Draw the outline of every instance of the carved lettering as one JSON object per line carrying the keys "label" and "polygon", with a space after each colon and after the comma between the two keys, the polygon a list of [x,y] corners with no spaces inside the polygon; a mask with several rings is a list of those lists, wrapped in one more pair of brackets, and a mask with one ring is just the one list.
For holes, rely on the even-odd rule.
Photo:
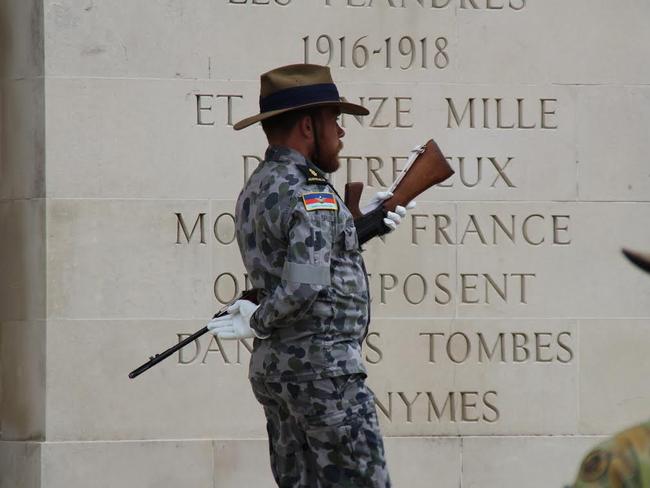
{"label": "carved lettering", "polygon": [[392,421],[392,392],[388,392],[387,396],[388,396],[387,406],[381,401],[377,395],[375,395],[375,404],[377,408],[386,418],[389,422]]}
{"label": "carved lettering", "polygon": [[[186,365],[192,363],[198,356],[200,352],[200,345],[198,340],[194,341],[183,348],[179,350],[178,364]],[[180,343],[184,340],[191,336],[193,334],[177,334],[177,342]],[[193,345],[193,353],[190,352]]]}
{"label": "carved lettering", "polygon": [[[359,97],[359,104],[367,108],[370,113],[367,117],[352,115],[353,119],[362,127],[377,128],[411,128],[414,126],[412,121],[407,118],[412,112],[412,97]],[[341,114],[341,126],[345,129],[348,125],[349,115]]]}
{"label": "carved lettering", "polygon": [[[404,295],[407,301],[413,305],[417,305],[423,302],[427,295],[428,288],[426,279],[420,273],[412,273],[405,278],[403,288]],[[412,286],[408,286],[411,282]]]}
{"label": "carved lettering", "polygon": [[388,186],[383,180],[379,172],[383,167],[383,160],[378,157],[373,157],[371,156],[367,158],[368,163],[367,166],[367,177],[368,185],[373,186],[376,186],[371,183],[373,177],[374,177],[378,186]]}
{"label": "carved lettering", "polygon": [[176,244],[181,244],[181,231],[186,241],[189,244],[198,226],[200,239],[200,244],[206,244],[205,237],[205,231],[204,218],[207,213],[201,213],[198,215],[190,232],[188,232],[186,224],[184,219],[181,213],[175,213],[177,221],[177,231]]}
{"label": "carved lettering", "polygon": [[458,331],[453,333],[421,331],[419,336],[425,339],[427,363],[432,364],[447,362],[454,364],[463,364],[469,362],[480,364],[498,363],[509,364],[534,363],[543,364],[557,362],[566,364],[573,361],[574,355],[572,347],[573,337],[571,332],[563,331],[558,333],[547,331],[525,332],[462,332]]}
{"label": "carved lettering", "polygon": [[409,400],[406,396],[404,392],[398,392],[399,397],[404,403],[406,407],[406,422],[413,423],[413,416],[412,407],[415,402],[421,394],[421,392],[417,392],[412,400]]}
{"label": "carved lettering", "polygon": [[[447,128],[495,129],[502,130],[525,129],[536,129],[553,130],[558,129],[556,98],[541,98],[533,100],[527,100],[523,98],[516,98],[512,101],[501,98],[482,98],[482,110],[476,111],[477,99],[472,97],[459,102],[451,98],[445,98],[447,105]],[[494,106],[494,110],[489,109]],[[462,111],[458,108],[462,107]]]}
{"label": "carved lettering", "polygon": [[[497,398],[497,391],[487,391],[483,396],[483,402],[489,411],[493,412],[493,417],[488,417],[486,412],[483,413],[483,420],[489,423],[494,423],[498,421],[500,417],[500,413],[498,409],[493,401]],[[491,395],[495,397],[492,401],[487,398]]]}
{"label": "carved lettering", "polygon": [[[375,394],[375,403],[379,412],[390,422],[402,422],[411,423],[415,422],[432,423],[448,422],[453,423],[477,423],[481,422],[494,423],[500,419],[500,413],[496,403],[498,395],[494,389],[484,392],[467,390],[462,391],[436,392],[432,391],[420,392],[390,391],[386,393],[387,400],[382,400],[381,395]],[[401,401],[396,408],[393,408],[393,396],[394,392]],[[427,402],[426,417],[424,413],[423,402]]]}
{"label": "carved lettering", "polygon": [[[522,243],[535,247],[545,244],[565,246],[571,244],[570,227],[571,215],[546,215],[535,213],[522,216],[513,214],[505,215],[491,214],[487,216],[469,214],[456,221],[449,214],[435,214],[413,213],[410,220],[411,228],[411,243],[418,245],[457,245],[461,246],[476,242],[486,246],[498,246],[505,242],[515,244]],[[462,229],[457,240],[452,239],[456,225]]]}
{"label": "carved lettering", "polygon": [[243,155],[244,182],[247,182],[252,172],[263,160],[263,158],[253,155]]}
{"label": "carved lettering", "polygon": [[478,422],[480,418],[478,414],[471,411],[471,409],[476,410],[477,406],[477,400],[479,393],[477,392],[461,392],[461,414],[463,422]]}
{"label": "carved lettering", "polygon": [[[456,332],[450,335],[446,348],[447,355],[455,364],[462,364],[467,360],[471,352],[471,346],[470,339],[463,332]],[[459,354],[453,351],[459,351],[457,350],[464,351]],[[460,338],[458,341],[453,341],[456,337]]]}
{"label": "carved lettering", "polygon": [[[474,157],[460,156],[450,156],[446,158],[456,173],[447,180],[439,184],[434,188],[498,188],[506,189],[517,188],[517,185],[509,171],[517,160],[512,156],[478,156]],[[407,159],[405,156],[388,156],[372,155],[368,156],[354,155],[340,155],[339,159],[346,175],[346,182],[359,181],[370,187],[386,187],[393,183],[399,175]],[[261,163],[261,158],[255,156],[246,155],[245,162],[246,180],[253,162]]]}
{"label": "carved lettering", "polygon": [[[481,11],[501,11],[508,8],[516,11],[521,10],[526,7],[526,0],[324,0],[324,6],[329,7],[368,8],[379,6],[385,6],[391,9],[407,9],[411,8],[426,9],[435,9],[439,10],[451,8],[459,8],[464,10]],[[232,3],[246,3],[247,0],[231,0]],[[269,2],[271,0],[257,0]]]}
{"label": "carved lettering", "polygon": [[571,338],[571,334],[568,332],[563,332],[558,335],[558,344],[562,350],[569,355],[561,357],[559,351],[556,358],[559,362],[564,363],[569,363],[573,360],[574,356],[573,350],[570,345],[565,342],[564,338]]}
{"label": "carved lettering", "polygon": [[381,282],[380,291],[381,289],[380,295],[380,299],[381,303],[386,303],[386,292],[395,289],[397,282],[397,276],[393,274],[380,273],[380,284]]}
{"label": "carved lettering", "polygon": [[206,364],[207,357],[211,352],[216,353],[223,359],[224,364],[230,364],[230,361],[218,337],[210,334],[210,342],[209,342],[202,360],[200,364]]}
{"label": "carved lettering", "polygon": [[513,339],[512,343],[513,347],[513,353],[512,351],[513,362],[517,363],[526,362],[530,357],[530,351],[528,347],[529,338],[527,334],[523,333],[516,333],[516,332],[512,334]]}
{"label": "carved lettering", "polygon": [[[524,305],[528,303],[529,298],[531,281],[537,277],[537,273],[528,273],[510,272],[497,275],[488,273],[461,273],[458,277],[460,284],[460,303],[470,305],[487,305],[495,303],[519,304]],[[391,301],[400,298],[399,294],[394,293],[401,285],[402,297],[408,304],[416,306],[430,300],[439,305],[447,305],[451,303],[453,297],[449,285],[450,273],[439,273],[432,276],[415,272],[402,275],[396,273],[388,274],[379,274],[379,280],[369,275],[369,279],[372,287],[379,286],[380,301],[384,305],[389,305]]]}
{"label": "carved lettering", "polygon": [[484,354],[487,358],[488,362],[492,360],[496,355],[497,347],[499,348],[499,353],[500,353],[498,361],[501,362],[505,362],[505,358],[506,352],[504,338],[504,333],[499,333],[496,339],[492,348],[490,350],[488,347],[483,333],[479,332],[477,333],[478,339],[478,362],[483,364],[484,360]]}
{"label": "carved lettering", "polygon": [[214,235],[216,239],[220,244],[227,245],[235,241],[236,237],[235,226],[235,216],[230,213],[226,212],[220,214],[215,220],[213,228]]}
{"label": "carved lettering", "polygon": [[[537,361],[542,362],[552,362],[553,360],[552,356],[545,356],[546,352],[545,351],[551,349],[551,344],[552,334],[540,332],[541,333],[535,333],[535,348]],[[545,339],[548,338],[548,341]]]}
{"label": "carved lettering", "polygon": [[455,397],[454,392],[449,392],[445,398],[445,402],[440,409],[432,392],[426,392],[429,401],[428,406],[428,415],[427,419],[430,423],[435,418],[436,421],[440,421],[443,417],[448,407],[449,409],[449,420],[454,423],[456,420]]}
{"label": "carved lettering", "polygon": [[291,0],[228,0],[228,4],[243,5],[269,5],[288,6],[291,2]]}
{"label": "carved lettering", "polygon": [[[209,358],[217,355],[222,359],[217,362],[227,365],[238,365],[247,364],[249,355],[252,351],[252,344],[249,344],[246,339],[242,339],[235,341],[227,341],[221,342],[217,337],[210,334],[206,334],[178,351],[178,355],[177,364],[182,365],[198,364],[203,365],[213,362]],[[190,333],[177,333],[177,341],[180,343],[191,335]],[[231,359],[233,354],[235,354],[235,362]],[[243,352],[246,351],[247,355],[245,358]]]}
{"label": "carved lettering", "polygon": [[221,99],[225,99],[226,105],[225,122],[227,126],[232,126],[234,118],[233,111],[233,100],[238,99],[243,99],[243,95],[231,94],[195,94],[196,102],[196,118],[198,126],[213,126],[216,124],[213,112],[214,104]]}
{"label": "carved lettering", "polygon": [[[365,360],[370,364],[377,364],[382,361],[383,357],[383,353],[379,345],[381,341],[381,337],[379,333],[375,332],[370,332],[366,337],[365,341],[368,348],[373,352],[373,356],[366,354]],[[374,342],[376,338],[377,342]]]}
{"label": "carved lettering", "polygon": [[213,289],[215,298],[222,304],[227,304],[234,300],[240,294],[240,286],[238,281],[234,274],[227,272],[219,274],[215,280]]}

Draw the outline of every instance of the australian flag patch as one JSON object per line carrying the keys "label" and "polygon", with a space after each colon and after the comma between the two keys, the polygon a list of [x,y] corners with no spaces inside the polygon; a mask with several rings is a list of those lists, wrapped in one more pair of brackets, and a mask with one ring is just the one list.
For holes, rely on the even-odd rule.
{"label": "australian flag patch", "polygon": [[307,211],[322,210],[331,210],[336,211],[338,208],[336,199],[332,193],[314,192],[302,194],[302,196],[305,207]]}

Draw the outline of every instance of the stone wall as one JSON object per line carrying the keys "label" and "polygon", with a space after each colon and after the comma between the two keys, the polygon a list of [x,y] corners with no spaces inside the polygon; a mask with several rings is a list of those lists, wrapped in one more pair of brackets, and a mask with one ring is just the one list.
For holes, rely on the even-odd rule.
{"label": "stone wall", "polygon": [[650,249],[650,172],[648,165],[650,113],[648,3],[640,0],[620,4],[603,0],[271,0],[5,0],[0,6],[2,53],[2,157],[0,165],[0,251],[1,395],[0,488],[272,486],[262,415],[246,380],[250,341],[220,343],[210,335],[133,381],[126,374],[154,354],[203,326],[212,314],[247,285],[234,236],[234,199],[266,149],[259,126],[235,133],[231,124],[258,111],[259,73],[281,65],[305,61],[329,65],[343,95],[371,110],[367,118],[342,117],[346,134],[336,186],[363,180],[367,196],[391,183],[412,147],[434,137],[457,172],[447,183],[423,193],[414,212],[395,234],[369,244],[365,253],[373,299],[373,321],[365,350],[370,382],[376,394],[395,487],[545,487],[570,482],[586,449],[604,436],[649,416],[650,278],[624,260],[619,248]]}

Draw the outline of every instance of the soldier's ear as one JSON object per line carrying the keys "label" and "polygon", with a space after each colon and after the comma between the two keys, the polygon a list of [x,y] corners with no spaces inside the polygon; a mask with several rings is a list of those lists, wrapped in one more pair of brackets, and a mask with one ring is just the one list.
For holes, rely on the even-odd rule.
{"label": "soldier's ear", "polygon": [[299,119],[298,126],[301,135],[306,139],[310,141],[313,139],[313,130],[312,119],[309,115],[305,115]]}

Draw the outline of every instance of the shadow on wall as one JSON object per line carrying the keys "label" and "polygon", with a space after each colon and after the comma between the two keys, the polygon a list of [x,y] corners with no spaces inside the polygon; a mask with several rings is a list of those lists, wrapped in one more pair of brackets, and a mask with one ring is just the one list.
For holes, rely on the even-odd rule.
{"label": "shadow on wall", "polygon": [[[42,0],[3,0],[0,4],[0,78],[25,78],[43,75],[44,59],[44,39],[43,34],[44,8]],[[15,72],[11,67],[15,66]]]}
{"label": "shadow on wall", "polygon": [[[10,28],[7,17],[7,2],[2,2],[0,5],[0,79],[7,77],[8,63],[8,59],[11,46],[10,43]],[[0,97],[2,96],[0,91]]]}

